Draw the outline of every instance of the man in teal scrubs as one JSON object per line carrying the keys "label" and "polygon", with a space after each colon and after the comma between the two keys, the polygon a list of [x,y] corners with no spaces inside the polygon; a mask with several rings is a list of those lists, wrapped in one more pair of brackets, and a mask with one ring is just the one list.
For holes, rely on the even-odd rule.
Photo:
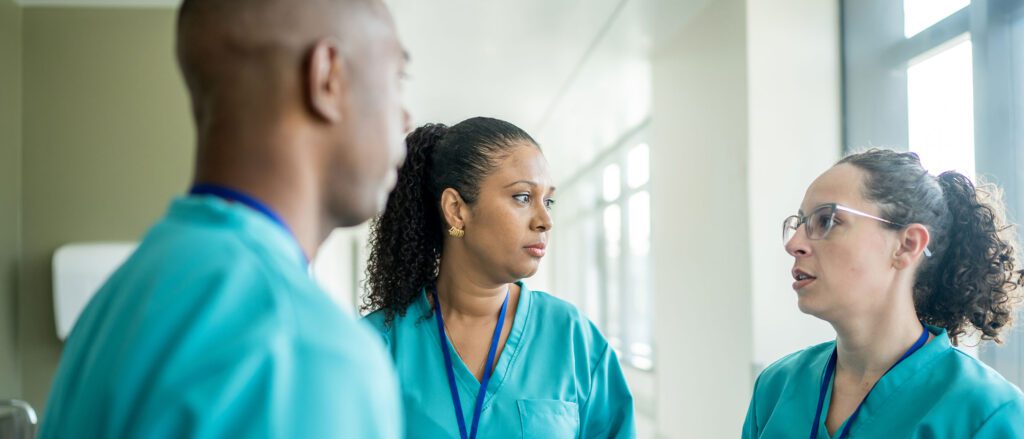
{"label": "man in teal scrubs", "polygon": [[173,201],[165,216],[148,232],[134,255],[111,277],[84,311],[66,344],[43,421],[41,437],[296,437],[397,438],[403,429],[395,372],[377,337],[332,302],[308,276],[307,262],[333,228],[359,224],[380,211],[404,155],[403,135],[407,122],[398,87],[405,59],[386,8],[379,0],[184,0],[177,27],[177,58],[190,92],[197,129],[197,167],[191,194]]}

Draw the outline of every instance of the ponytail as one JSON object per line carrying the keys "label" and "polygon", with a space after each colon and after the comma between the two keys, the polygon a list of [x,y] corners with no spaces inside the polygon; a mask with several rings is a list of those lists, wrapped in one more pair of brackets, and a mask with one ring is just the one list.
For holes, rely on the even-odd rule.
{"label": "ponytail", "polygon": [[993,185],[976,186],[965,176],[952,170],[938,175],[937,180],[948,208],[949,225],[943,239],[946,243],[934,270],[929,270],[930,278],[918,280],[922,286],[917,303],[918,315],[927,323],[946,328],[951,339],[966,334],[971,325],[980,332],[982,340],[1001,342],[998,334],[1012,323],[1019,299],[1018,288],[1021,284],[1021,274],[1016,269],[1015,240],[1012,227],[1006,225],[1000,191]]}
{"label": "ponytail", "polygon": [[396,186],[387,201],[384,213],[372,222],[370,228],[370,256],[368,261],[366,287],[371,293],[364,298],[363,308],[368,310],[385,309],[386,322],[390,323],[396,314],[403,315],[410,304],[415,301],[421,288],[436,279],[442,242],[440,223],[440,215],[429,191],[429,177],[433,151],[449,129],[444,124],[428,124],[415,130],[406,137],[407,155],[397,179]]}

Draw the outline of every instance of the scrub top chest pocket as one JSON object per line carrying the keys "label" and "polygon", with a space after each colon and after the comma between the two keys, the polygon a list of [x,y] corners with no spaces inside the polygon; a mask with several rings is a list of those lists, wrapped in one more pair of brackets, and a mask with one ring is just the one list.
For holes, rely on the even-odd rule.
{"label": "scrub top chest pocket", "polygon": [[579,433],[580,420],[578,407],[576,403],[554,400],[532,399],[517,400],[524,438],[576,438]]}

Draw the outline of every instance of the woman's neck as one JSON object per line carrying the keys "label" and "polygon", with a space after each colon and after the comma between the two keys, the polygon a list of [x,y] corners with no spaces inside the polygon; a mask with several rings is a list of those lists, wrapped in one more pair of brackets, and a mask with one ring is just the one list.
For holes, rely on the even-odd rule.
{"label": "woman's neck", "polygon": [[507,283],[482,282],[462,273],[456,274],[456,270],[448,269],[442,260],[436,287],[445,320],[473,320],[488,319],[493,320],[497,315],[511,286]]}
{"label": "woman's neck", "polygon": [[858,315],[848,314],[840,321],[831,322],[837,333],[837,371],[841,371],[847,376],[868,378],[881,376],[898,361],[920,336],[923,329],[910,299],[895,306],[879,307],[868,315]]}

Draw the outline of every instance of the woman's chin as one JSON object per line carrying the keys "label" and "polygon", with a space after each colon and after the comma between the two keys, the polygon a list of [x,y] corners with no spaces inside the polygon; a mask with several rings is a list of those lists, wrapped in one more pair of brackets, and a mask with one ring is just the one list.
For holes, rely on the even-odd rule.
{"label": "woman's chin", "polygon": [[823,310],[820,303],[816,303],[814,295],[804,294],[799,294],[797,304],[800,311],[805,314],[820,318],[821,313]]}
{"label": "woman's chin", "polygon": [[517,279],[526,279],[531,277],[537,273],[539,267],[539,263],[530,263],[528,264],[523,264],[519,266],[512,270],[513,276]]}

